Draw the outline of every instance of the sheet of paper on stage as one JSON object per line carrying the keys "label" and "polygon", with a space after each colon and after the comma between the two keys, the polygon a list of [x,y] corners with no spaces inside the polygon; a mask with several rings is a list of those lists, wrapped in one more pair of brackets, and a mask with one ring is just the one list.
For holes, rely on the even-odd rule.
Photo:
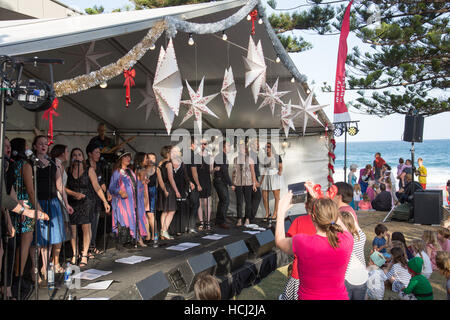
{"label": "sheet of paper on stage", "polygon": [[199,243],[193,243],[189,242],[185,242],[178,245],[179,246],[190,248],[193,247],[198,246],[201,244]]}
{"label": "sheet of paper on stage", "polygon": [[242,232],[248,233],[252,235],[259,233],[261,232],[259,231],[244,231]]}
{"label": "sheet of paper on stage", "polygon": [[151,257],[137,256],[133,256],[135,255],[128,257],[115,260],[115,262],[129,264],[134,264],[138,263],[151,259]]}
{"label": "sheet of paper on stage", "polygon": [[84,298],[80,298],[80,300],[110,300],[110,298],[104,297],[98,297],[100,298],[92,297],[86,297]]}
{"label": "sheet of paper on stage", "polygon": [[177,245],[175,246],[168,247],[165,249],[170,250],[179,251],[183,251],[189,249],[189,247],[185,247]]}
{"label": "sheet of paper on stage", "polygon": [[213,235],[209,235],[201,238],[203,239],[214,240],[219,240],[223,238],[221,236]]}
{"label": "sheet of paper on stage", "polygon": [[111,285],[114,280],[105,280],[107,281],[102,281],[88,284],[87,286],[81,288],[81,289],[98,290],[106,290]]}
{"label": "sheet of paper on stage", "polygon": [[223,238],[224,237],[230,236],[226,234],[214,234],[214,236],[219,236]]}
{"label": "sheet of paper on stage", "polygon": [[87,270],[73,276],[75,277],[72,278],[79,278],[83,280],[94,280],[102,276],[112,273],[112,271],[105,271],[94,269],[90,269],[88,270]]}

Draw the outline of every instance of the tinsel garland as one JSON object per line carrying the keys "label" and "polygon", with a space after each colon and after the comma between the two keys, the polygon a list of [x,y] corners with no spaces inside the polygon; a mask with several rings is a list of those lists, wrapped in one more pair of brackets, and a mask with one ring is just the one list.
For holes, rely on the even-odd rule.
{"label": "tinsel garland", "polygon": [[167,28],[167,25],[165,21],[158,21],[148,32],[144,38],[137,44],[125,55],[115,62],[105,66],[98,70],[90,72],[91,73],[78,76],[72,79],[63,80],[55,83],[54,88],[56,96],[58,97],[83,91],[96,86],[105,81],[107,81],[121,74],[126,70],[135,65],[157,40]]}

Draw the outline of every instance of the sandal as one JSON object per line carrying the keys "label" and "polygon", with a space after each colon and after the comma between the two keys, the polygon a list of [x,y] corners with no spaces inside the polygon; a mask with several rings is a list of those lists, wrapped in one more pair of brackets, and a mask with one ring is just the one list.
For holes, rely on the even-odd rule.
{"label": "sandal", "polygon": [[[86,255],[85,257],[84,254],[81,258],[79,265],[80,269],[82,267],[86,267],[89,259],[89,256]],[[86,263],[82,262],[83,258],[86,258]]]}
{"label": "sandal", "polygon": [[204,229],[203,222],[200,222],[200,224],[198,228],[199,231],[203,231]]}
{"label": "sandal", "polygon": [[90,250],[93,254],[97,255],[102,254],[105,252],[102,250],[100,250],[94,247],[90,248]]}
{"label": "sandal", "polygon": [[211,222],[206,222],[205,224],[205,228],[207,231],[211,231],[212,229],[210,223]]}
{"label": "sandal", "polygon": [[79,256],[77,257],[74,255],[73,254],[71,261],[69,262],[73,265],[76,265],[77,264],[80,257]]}
{"label": "sandal", "polygon": [[55,273],[59,274],[64,273],[65,273],[65,269],[60,265],[59,265],[55,267]]}

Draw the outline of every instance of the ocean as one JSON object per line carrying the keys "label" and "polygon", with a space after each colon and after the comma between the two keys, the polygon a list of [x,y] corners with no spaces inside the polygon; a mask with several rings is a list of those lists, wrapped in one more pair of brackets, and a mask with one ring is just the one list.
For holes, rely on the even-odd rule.
{"label": "ocean", "polygon": [[[352,137],[347,137],[347,175],[349,171],[350,164],[358,164],[357,176],[359,179],[359,170],[367,164],[373,165],[374,156],[376,152],[380,152],[383,159],[392,167],[394,174],[396,173],[399,158],[407,159],[411,159],[411,143],[402,141],[381,141],[359,142],[350,142]],[[417,159],[421,157],[427,170],[427,188],[438,189],[443,189],[450,178],[450,139],[444,139],[440,140],[426,140],[421,143],[415,143],[415,166],[417,167]],[[344,142],[339,142],[336,144],[335,155],[336,155],[334,181],[343,181],[344,177]]]}

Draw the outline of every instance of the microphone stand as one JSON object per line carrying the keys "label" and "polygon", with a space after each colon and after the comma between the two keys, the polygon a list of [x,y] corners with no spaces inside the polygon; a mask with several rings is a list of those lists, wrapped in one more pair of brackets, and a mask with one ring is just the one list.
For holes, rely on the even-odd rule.
{"label": "microphone stand", "polygon": [[38,226],[40,228],[40,221],[37,220],[38,216],[37,214],[38,210],[37,187],[37,165],[40,159],[36,158],[32,158],[33,176],[34,193],[35,213],[35,230],[34,234],[35,250],[35,267],[34,271],[35,279],[35,300],[39,300],[39,281],[38,283],[39,273],[38,269],[39,263],[39,250],[37,235],[37,230]]}

